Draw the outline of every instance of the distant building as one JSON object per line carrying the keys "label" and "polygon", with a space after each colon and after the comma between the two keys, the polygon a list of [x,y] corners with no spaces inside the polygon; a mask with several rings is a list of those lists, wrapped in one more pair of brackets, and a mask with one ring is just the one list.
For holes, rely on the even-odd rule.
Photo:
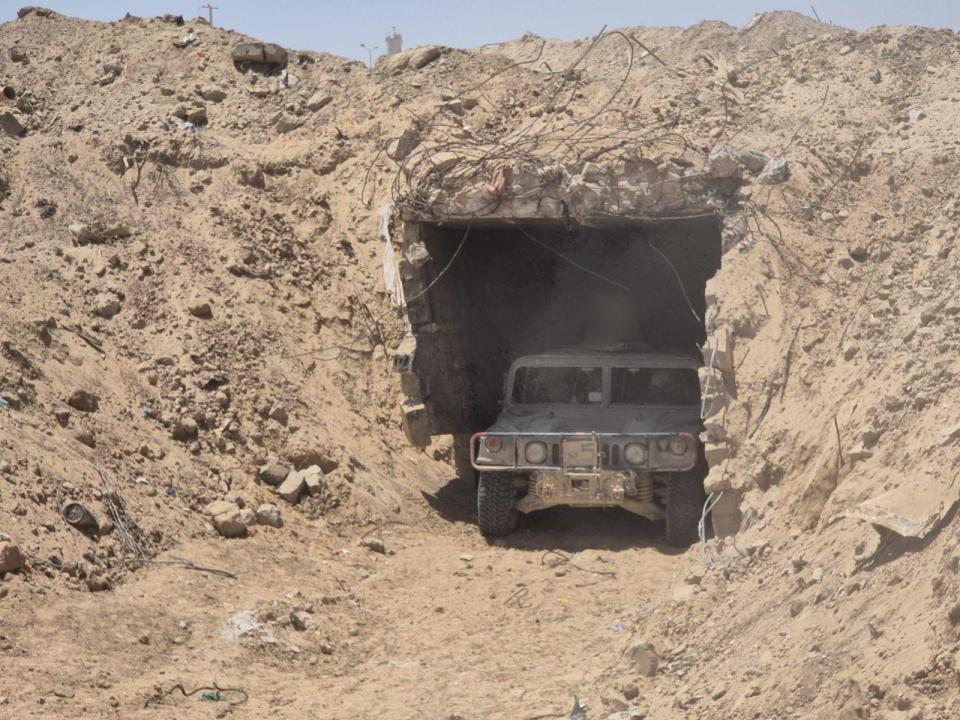
{"label": "distant building", "polygon": [[391,55],[401,52],[403,48],[402,45],[403,44],[402,35],[396,32],[396,28],[393,26],[393,32],[385,38],[386,44],[386,54]]}

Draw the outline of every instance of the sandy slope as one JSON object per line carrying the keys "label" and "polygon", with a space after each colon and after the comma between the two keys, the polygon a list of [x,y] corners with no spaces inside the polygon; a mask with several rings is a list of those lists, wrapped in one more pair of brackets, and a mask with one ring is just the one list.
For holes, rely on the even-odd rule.
{"label": "sandy slope", "polygon": [[[449,447],[411,451],[401,433],[390,356],[404,329],[382,290],[378,209],[391,201],[397,167],[380,149],[422,118],[436,118],[423,142],[494,135],[534,122],[556,133],[604,105],[626,67],[612,37],[569,79],[550,72],[586,47],[548,42],[545,67],[509,67],[537,46],[533,38],[475,52],[450,50],[418,70],[383,63],[375,70],[324,54],[293,55],[293,87],[234,69],[228,53],[240,36],[197,23],[186,29],[157,19],[98,24],[34,13],[0,27],[2,80],[18,89],[21,101],[4,105],[28,131],[22,138],[1,134],[0,393],[11,404],[0,410],[0,530],[18,542],[27,566],[0,581],[0,717],[211,717],[230,709],[229,702],[176,698],[143,707],[158,687],[243,686],[249,695],[236,717],[433,718],[565,717],[577,691],[597,718],[633,705],[651,717],[948,718],[957,716],[956,630],[949,616],[958,591],[957,533],[952,514],[924,542],[885,541],[870,525],[841,515],[889,490],[928,491],[955,498],[958,319],[956,106],[960,96],[957,36],[949,32],[903,27],[848,34],[792,15],[768,15],[748,31],[711,23],[688,29],[633,29],[654,45],[669,48],[668,69],[646,59],[631,73],[614,107],[632,122],[682,137],[697,158],[719,142],[786,155],[793,175],[783,186],[748,185],[738,200],[751,225],[724,255],[713,318],[736,334],[737,396],[724,421],[738,447],[728,469],[748,517],[737,543],[715,543],[675,556],[656,543],[661,529],[617,514],[548,513],[502,546],[483,544],[472,525],[469,489],[450,479]],[[121,492],[150,556],[231,570],[237,580],[154,563],[135,571],[119,532],[91,541],[59,518],[61,502],[80,499],[101,516],[110,489]],[[202,508],[223,496],[281,505],[284,528],[259,527],[251,538],[225,541],[212,528]],[[256,479],[256,468],[272,458],[325,466],[328,490],[293,507]],[[643,640],[654,645],[660,669],[650,678],[623,651]],[[227,641],[227,621],[252,608],[265,628]],[[443,104],[495,74],[463,116]],[[204,107],[209,121],[194,135],[168,119]],[[96,410],[79,410],[66,403],[78,389],[98,396]],[[68,228],[77,222],[111,236],[88,244]],[[307,611],[304,632],[288,625],[293,611]],[[172,45],[191,29],[199,40],[183,50]],[[358,543],[382,537],[386,555]]]}

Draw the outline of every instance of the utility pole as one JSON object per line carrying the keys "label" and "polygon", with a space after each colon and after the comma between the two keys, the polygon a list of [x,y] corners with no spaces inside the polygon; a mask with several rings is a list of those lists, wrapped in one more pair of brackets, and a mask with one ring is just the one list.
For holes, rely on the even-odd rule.
{"label": "utility pole", "polygon": [[364,43],[360,43],[360,47],[364,48],[368,52],[369,66],[372,67],[373,65],[372,57],[374,52],[379,49],[379,45],[372,48],[367,47]]}
{"label": "utility pole", "polygon": [[213,10],[217,10],[220,8],[213,6],[209,3],[206,4],[199,7],[202,9],[208,9],[208,15],[209,23],[212,28],[213,25]]}

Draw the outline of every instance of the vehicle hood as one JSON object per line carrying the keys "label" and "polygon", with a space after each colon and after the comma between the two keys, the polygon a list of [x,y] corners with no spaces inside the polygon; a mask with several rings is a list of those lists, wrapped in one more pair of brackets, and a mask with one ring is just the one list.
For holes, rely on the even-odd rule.
{"label": "vehicle hood", "polygon": [[554,407],[527,407],[506,408],[487,432],[560,433],[591,432],[612,433],[659,433],[686,432],[697,434],[703,429],[698,407],[679,406],[675,407],[658,406],[616,408],[606,407],[586,408]]}

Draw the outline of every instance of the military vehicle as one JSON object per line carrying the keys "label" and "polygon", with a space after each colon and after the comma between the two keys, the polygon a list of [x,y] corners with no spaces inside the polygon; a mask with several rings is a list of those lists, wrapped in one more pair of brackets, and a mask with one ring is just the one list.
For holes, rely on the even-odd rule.
{"label": "military vehicle", "polygon": [[489,429],[471,436],[471,463],[479,473],[477,489],[478,525],[486,536],[505,536],[514,530],[519,515],[559,505],[587,507],[620,507],[652,520],[665,519],[667,543],[688,546],[697,536],[704,495],[703,480],[707,471],[699,436],[702,429],[697,357],[682,354],[581,348],[521,357],[513,362],[507,375],[501,413]]}

